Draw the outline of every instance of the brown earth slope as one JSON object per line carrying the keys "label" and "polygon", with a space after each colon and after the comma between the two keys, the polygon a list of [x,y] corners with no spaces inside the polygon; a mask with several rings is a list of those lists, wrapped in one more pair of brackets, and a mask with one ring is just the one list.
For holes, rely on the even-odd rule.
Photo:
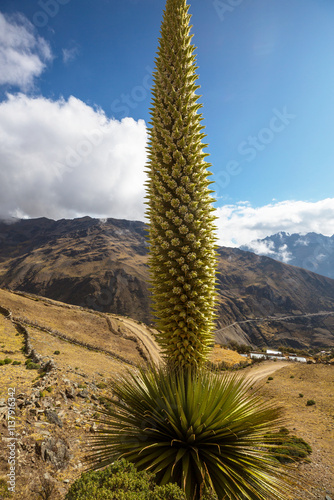
{"label": "brown earth slope", "polygon": [[[103,221],[86,217],[81,219],[53,221],[47,219],[21,220],[14,224],[0,223],[0,286],[33,293],[72,304],[88,307],[96,311],[125,315],[148,324],[152,322],[149,305],[149,297],[146,230],[144,223],[110,219]],[[218,277],[219,305],[216,341],[222,343],[232,340],[260,347],[286,345],[293,347],[334,347],[334,280],[248,252],[227,248],[219,248],[219,273]]]}

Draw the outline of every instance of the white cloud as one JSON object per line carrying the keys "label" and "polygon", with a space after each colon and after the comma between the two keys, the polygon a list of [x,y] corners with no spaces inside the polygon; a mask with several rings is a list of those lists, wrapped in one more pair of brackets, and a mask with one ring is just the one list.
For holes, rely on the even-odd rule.
{"label": "white cloud", "polygon": [[[281,202],[277,202],[261,207],[254,208],[249,204],[244,203],[233,205],[228,205],[218,208],[217,213],[219,218],[217,222],[218,232],[219,244],[226,246],[237,247],[248,244],[257,239],[262,239],[273,234],[281,232],[306,234],[310,232],[320,233],[331,237],[334,233],[334,198],[329,198],[317,202],[297,201],[289,200]],[[288,261],[290,256],[283,247],[281,249],[282,257]],[[268,246],[267,250],[272,251]]]}
{"label": "white cloud", "polygon": [[70,63],[75,60],[75,59],[79,53],[79,51],[78,47],[73,47],[67,49],[67,48],[62,50],[63,57],[63,61],[65,65],[69,64]]}
{"label": "white cloud", "polygon": [[0,103],[0,218],[7,218],[11,216],[24,217],[35,217],[44,216],[56,219],[89,215],[99,217],[111,217],[144,220],[145,173],[146,149],[147,134],[145,122],[141,119],[137,122],[131,118],[125,118],[121,122],[113,119],[108,119],[102,110],[92,108],[76,98],[70,96],[69,100],[50,101],[42,97],[31,98],[22,94],[14,96],[9,95],[6,101]]}
{"label": "white cloud", "polygon": [[35,79],[44,71],[47,62],[51,60],[52,56],[50,46],[46,40],[36,35],[34,27],[24,15],[18,14],[11,16],[3,15],[0,11],[0,85],[13,85],[25,90],[32,87]]}
{"label": "white cloud", "polygon": [[259,255],[263,255],[270,256],[283,262],[288,263],[292,258],[292,254],[288,250],[287,244],[281,246],[277,249],[275,249],[273,241],[254,240],[247,244],[247,250],[251,251]]}

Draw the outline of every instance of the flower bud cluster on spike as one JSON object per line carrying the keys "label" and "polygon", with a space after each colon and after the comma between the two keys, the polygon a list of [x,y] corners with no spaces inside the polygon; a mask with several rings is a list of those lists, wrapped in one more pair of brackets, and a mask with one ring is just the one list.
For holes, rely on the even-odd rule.
{"label": "flower bud cluster on spike", "polygon": [[204,153],[202,117],[198,112],[201,106],[197,101],[199,97],[195,92],[198,88],[195,62],[194,47],[191,43],[189,7],[186,0],[167,0],[161,31],[161,36],[156,60],[149,137],[147,197],[148,213],[150,221],[149,237],[150,243],[150,256],[149,261],[153,298],[153,307],[160,333],[157,338],[170,368],[198,368],[205,362],[213,340],[216,298],[216,272],[215,229],[209,175]]}

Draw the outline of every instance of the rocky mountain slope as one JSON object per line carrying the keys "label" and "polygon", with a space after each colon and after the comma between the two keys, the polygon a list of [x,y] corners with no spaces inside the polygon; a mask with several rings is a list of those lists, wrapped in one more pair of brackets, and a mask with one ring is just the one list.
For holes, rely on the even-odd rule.
{"label": "rocky mountain slope", "polygon": [[334,235],[330,237],[315,233],[309,233],[305,235],[295,234],[290,234],[283,232],[278,233],[260,240],[256,240],[240,248],[247,251],[252,251],[259,255],[267,256],[286,263],[306,269],[334,279]]}
{"label": "rocky mountain slope", "polygon": [[[103,221],[86,217],[81,219],[53,221],[46,219],[22,220],[12,224],[0,222],[0,286],[33,293],[72,304],[91,308],[96,311],[125,315],[148,324],[152,323],[153,319],[150,313],[149,278],[147,263],[147,244],[145,223],[111,219]],[[219,257],[219,272],[218,279],[219,301],[217,325],[217,340],[222,343],[232,340],[260,347],[268,345],[277,346],[284,343],[293,347],[315,346],[334,347],[334,280],[278,262],[270,258],[257,256],[250,252],[222,247],[218,249]]]}

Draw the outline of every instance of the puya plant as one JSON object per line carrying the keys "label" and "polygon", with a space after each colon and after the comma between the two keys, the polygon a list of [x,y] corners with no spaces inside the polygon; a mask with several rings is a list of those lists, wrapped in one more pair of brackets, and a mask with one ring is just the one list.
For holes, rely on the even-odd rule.
{"label": "puya plant", "polygon": [[157,339],[164,356],[164,366],[129,374],[113,385],[114,400],[100,414],[101,430],[92,439],[93,450],[89,457],[96,469],[106,466],[122,457],[135,464],[138,469],[154,473],[159,486],[174,483],[182,488],[188,500],[200,500],[211,498],[238,500],[286,500],[290,497],[278,463],[268,452],[268,433],[281,424],[281,410],[272,403],[264,403],[249,391],[251,383],[234,376],[212,373],[204,368],[213,338],[216,298],[216,271],[215,230],[208,166],[205,160],[202,119],[199,109],[194,48],[191,43],[189,7],[186,0],[167,0],[162,27],[154,77],[147,188],[150,250],[149,263],[155,313],[159,332]]}
{"label": "puya plant", "polygon": [[203,152],[206,145],[202,142],[205,136],[200,109],[195,61],[194,48],[191,42],[189,6],[185,0],[167,0],[161,31],[160,43],[157,55],[153,89],[153,107],[151,111],[151,119],[147,192],[148,203],[150,255],[149,263],[153,296],[153,307],[159,332],[157,340],[162,349],[167,364],[172,368],[200,367],[206,361],[213,339],[216,293],[216,274],[215,229],[208,166],[204,158],[208,155]]}

